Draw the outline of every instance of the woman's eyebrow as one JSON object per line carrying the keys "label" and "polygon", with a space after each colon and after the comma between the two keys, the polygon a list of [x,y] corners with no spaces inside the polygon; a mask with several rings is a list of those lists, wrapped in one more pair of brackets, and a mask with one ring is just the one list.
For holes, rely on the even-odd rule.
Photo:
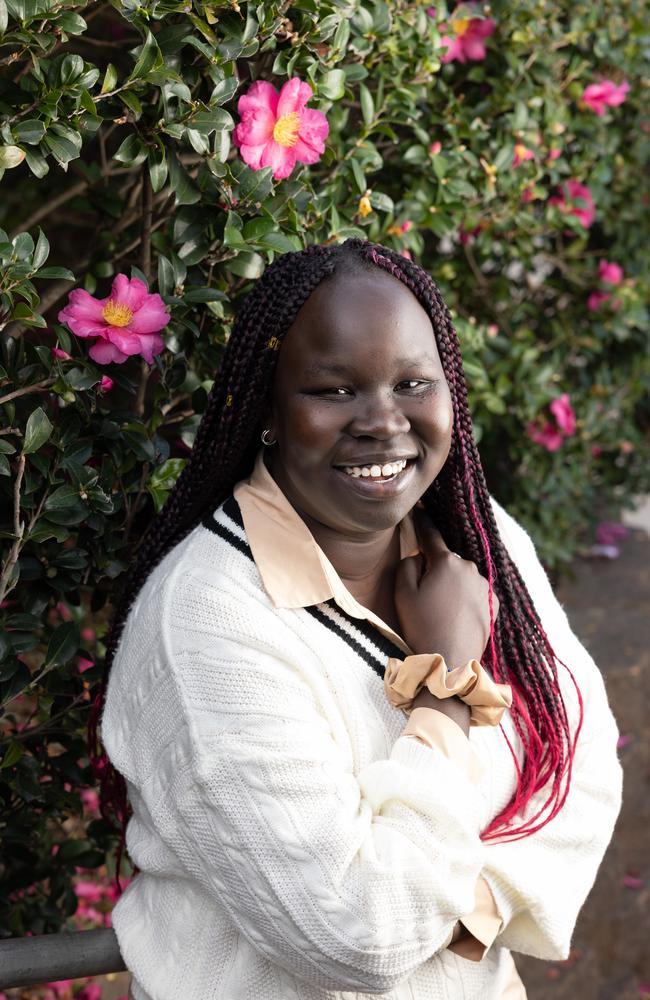
{"label": "woman's eyebrow", "polygon": [[[322,361],[324,362],[317,362],[305,369],[305,375],[309,376],[332,375],[344,375],[349,372],[350,367],[344,363],[332,362]],[[414,355],[397,358],[394,361],[395,367],[400,368],[406,367],[410,365],[436,365],[436,359],[433,355],[427,354]]]}

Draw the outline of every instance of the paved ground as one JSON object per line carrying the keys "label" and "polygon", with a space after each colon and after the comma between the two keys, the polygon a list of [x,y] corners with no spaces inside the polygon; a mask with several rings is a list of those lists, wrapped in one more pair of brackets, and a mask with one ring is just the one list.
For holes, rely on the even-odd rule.
{"label": "paved ground", "polygon": [[610,701],[623,737],[620,754],[624,767],[624,803],[611,846],[607,853],[594,888],[585,905],[576,928],[573,953],[566,963],[550,964],[519,956],[517,963],[528,990],[529,1000],[639,1000],[650,997],[650,714],[650,538],[642,528],[645,523],[650,531],[650,507],[632,522],[638,526],[622,544],[619,560],[580,560],[575,563],[575,579],[560,587],[559,595],[576,630],[605,675]]}

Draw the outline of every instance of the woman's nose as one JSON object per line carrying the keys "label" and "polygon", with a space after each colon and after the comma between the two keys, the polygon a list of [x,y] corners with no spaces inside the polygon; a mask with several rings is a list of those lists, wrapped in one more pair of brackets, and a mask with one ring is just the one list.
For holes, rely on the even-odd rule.
{"label": "woman's nose", "polygon": [[410,430],[410,422],[400,407],[399,402],[392,393],[388,395],[374,395],[365,399],[359,398],[354,414],[348,425],[348,432],[355,437],[367,436],[386,440]]}

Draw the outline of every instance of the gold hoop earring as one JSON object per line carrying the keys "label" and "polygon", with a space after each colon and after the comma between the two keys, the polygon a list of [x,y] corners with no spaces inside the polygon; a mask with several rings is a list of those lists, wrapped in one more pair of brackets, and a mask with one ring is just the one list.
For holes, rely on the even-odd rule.
{"label": "gold hoop earring", "polygon": [[278,439],[274,438],[273,440],[268,440],[266,436],[270,434],[270,430],[268,429],[264,429],[261,435],[261,439],[262,443],[266,446],[270,446],[276,443]]}

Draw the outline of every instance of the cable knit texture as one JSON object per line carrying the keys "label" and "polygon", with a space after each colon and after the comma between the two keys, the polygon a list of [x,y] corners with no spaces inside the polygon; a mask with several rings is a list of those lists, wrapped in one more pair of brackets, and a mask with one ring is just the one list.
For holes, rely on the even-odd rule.
{"label": "cable knit texture", "polygon": [[[552,960],[567,957],[575,918],[594,880],[619,808],[621,775],[615,749],[617,734],[598,669],[571,631],[525,532],[495,504],[501,534],[524,578],[557,654],[572,668],[585,700],[585,719],[569,797],[561,813],[537,834],[513,844],[482,844],[479,833],[510,798],[515,786],[514,764],[500,728],[473,727],[469,739],[485,766],[477,785],[438,749],[403,734],[404,714],[387,700],[382,679],[389,658],[404,655],[370,624],[343,614],[333,601],[307,608],[275,609],[264,589],[232,497],[170,552],[149,577],[130,612],[110,676],[101,732],[111,760],[126,778],[134,813],[127,831],[127,850],[141,870],[114,908],[113,922],[137,1000],[352,1000],[362,993],[398,1000],[499,1000],[511,968],[509,948]],[[503,929],[481,963],[465,960],[445,948],[456,920],[472,912],[478,874],[487,879],[503,917]],[[565,670],[560,673],[570,716],[576,718],[576,698]],[[518,742],[507,712],[503,726],[515,748]]]}

